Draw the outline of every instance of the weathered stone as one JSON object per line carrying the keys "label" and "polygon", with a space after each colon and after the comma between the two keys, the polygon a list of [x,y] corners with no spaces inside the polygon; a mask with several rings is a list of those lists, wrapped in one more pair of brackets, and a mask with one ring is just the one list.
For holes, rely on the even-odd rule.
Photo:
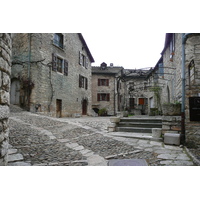
{"label": "weathered stone", "polygon": [[8,105],[10,104],[10,96],[9,92],[8,92],[4,90],[0,90],[0,104],[3,105],[5,104]]}
{"label": "weathered stone", "polygon": [[179,147],[180,143],[180,134],[172,133],[171,133],[168,132],[164,134],[164,142],[165,144],[178,145]]}
{"label": "weathered stone", "polygon": [[161,137],[161,133],[162,129],[160,128],[152,128],[152,137],[155,138],[160,138]]}
{"label": "weathered stone", "polygon": [[8,162],[11,162],[23,160],[23,158],[22,154],[10,154],[12,155],[8,155]]}
{"label": "weathered stone", "polygon": [[111,117],[110,120],[111,123],[119,123],[120,121],[120,117]]}

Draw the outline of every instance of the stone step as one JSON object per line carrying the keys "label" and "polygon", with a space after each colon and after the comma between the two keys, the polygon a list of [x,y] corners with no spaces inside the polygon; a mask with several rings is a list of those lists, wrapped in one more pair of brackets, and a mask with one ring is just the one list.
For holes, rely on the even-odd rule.
{"label": "stone step", "polygon": [[121,132],[128,132],[143,133],[152,133],[152,128],[148,128],[134,127],[118,127],[117,126],[116,131]]}
{"label": "stone step", "polygon": [[113,132],[109,134],[114,136],[128,138],[141,139],[148,140],[157,141],[161,141],[162,143],[163,139],[164,138],[153,138],[151,133],[134,133],[130,132],[132,133],[128,132]]}
{"label": "stone step", "polygon": [[147,123],[153,123],[158,124],[156,123],[161,124],[162,124],[162,119],[158,118],[159,119],[149,118],[122,118],[121,117],[120,122],[132,122]]}
{"label": "stone step", "polygon": [[118,127],[137,127],[152,128],[162,128],[162,123],[148,123],[134,122],[119,122]]}

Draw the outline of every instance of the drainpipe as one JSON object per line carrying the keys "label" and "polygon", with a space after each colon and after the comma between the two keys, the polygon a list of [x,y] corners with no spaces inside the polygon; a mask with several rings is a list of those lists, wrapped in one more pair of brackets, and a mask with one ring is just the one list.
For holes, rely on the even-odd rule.
{"label": "drainpipe", "polygon": [[115,103],[116,97],[115,99],[116,92],[115,94],[116,86],[116,76],[114,76],[114,117],[116,114],[116,110],[115,112],[116,106],[116,101]]}
{"label": "drainpipe", "polygon": [[[31,60],[31,33],[28,33],[28,83],[30,83],[30,74]],[[28,86],[28,111],[30,111],[30,93],[29,95],[30,91]]]}
{"label": "drainpipe", "polygon": [[185,143],[185,44],[189,34],[192,34],[190,33],[182,33],[182,67],[181,71],[182,83],[182,97],[181,114],[181,142],[182,144]]}

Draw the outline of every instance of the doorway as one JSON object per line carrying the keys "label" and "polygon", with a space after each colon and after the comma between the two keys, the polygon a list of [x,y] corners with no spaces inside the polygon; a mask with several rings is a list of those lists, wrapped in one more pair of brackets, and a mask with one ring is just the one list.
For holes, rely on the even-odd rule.
{"label": "doorway", "polygon": [[62,100],[56,99],[56,116],[57,118],[61,118],[62,116]]}
{"label": "doorway", "polygon": [[10,99],[11,104],[18,105],[20,104],[20,83],[18,79],[14,79],[11,83],[11,86]]}
{"label": "doorway", "polygon": [[85,98],[82,102],[82,115],[87,115],[87,105],[88,103],[86,99]]}

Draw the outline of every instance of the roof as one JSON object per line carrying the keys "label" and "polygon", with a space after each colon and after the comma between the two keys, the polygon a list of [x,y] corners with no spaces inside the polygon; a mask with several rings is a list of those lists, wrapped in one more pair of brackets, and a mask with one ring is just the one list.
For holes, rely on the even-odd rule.
{"label": "roof", "polygon": [[95,74],[117,74],[124,68],[122,67],[118,67],[114,66],[110,67],[106,67],[105,69],[102,69],[102,67],[96,66],[92,66],[92,73]]}
{"label": "roof", "polygon": [[91,62],[95,62],[93,57],[89,49],[83,36],[81,33],[78,33],[78,35],[80,39],[83,44],[84,48],[85,46],[86,51],[88,54],[89,58]]}

